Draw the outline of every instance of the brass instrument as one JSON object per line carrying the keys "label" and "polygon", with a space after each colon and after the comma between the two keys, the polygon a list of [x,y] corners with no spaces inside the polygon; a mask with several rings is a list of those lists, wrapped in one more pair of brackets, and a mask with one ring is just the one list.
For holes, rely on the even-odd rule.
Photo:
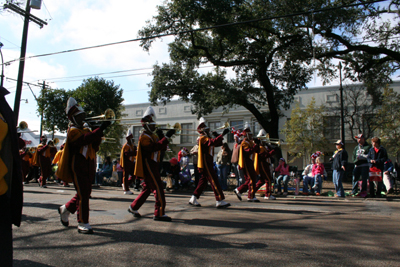
{"label": "brass instrument", "polygon": [[281,141],[278,139],[273,139],[268,136],[270,135],[265,135],[267,136],[263,136],[255,137],[266,142],[270,144],[278,144],[276,145],[281,146]]}
{"label": "brass instrument", "polygon": [[22,121],[18,124],[17,129],[17,133],[24,133],[39,132],[36,130],[26,131],[24,130],[28,129],[28,125],[27,122],[23,121]]}
{"label": "brass instrument", "polygon": [[119,121],[129,120],[131,121],[135,119],[130,119],[126,118],[122,119],[123,118],[117,119],[116,120],[116,115],[114,111],[111,109],[109,108],[105,110],[104,114],[98,116],[88,117],[87,117],[85,121],[90,123],[91,122],[95,122],[112,121],[110,122]]}
{"label": "brass instrument", "polygon": [[181,134],[182,129],[181,124],[177,122],[178,123],[176,123],[171,127],[168,123],[167,126],[164,128],[159,128],[157,127],[158,130],[168,130],[175,129],[176,133],[175,131],[175,134]]}
{"label": "brass instrument", "polygon": [[229,122],[225,122],[225,124],[215,129],[217,130],[226,129],[226,128],[230,128],[230,126]]}
{"label": "brass instrument", "polygon": [[53,144],[56,146],[59,142],[59,138],[56,138],[53,140]]}

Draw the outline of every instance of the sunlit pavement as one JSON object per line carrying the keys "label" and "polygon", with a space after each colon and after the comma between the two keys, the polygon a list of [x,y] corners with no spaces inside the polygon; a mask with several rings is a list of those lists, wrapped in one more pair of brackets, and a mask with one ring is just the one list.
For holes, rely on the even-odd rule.
{"label": "sunlit pavement", "polygon": [[166,192],[167,205],[166,214],[172,217],[172,222],[153,221],[154,199],[153,194],[139,211],[143,218],[134,218],[127,210],[130,204],[139,192],[132,195],[123,195],[122,188],[110,187],[93,188],[91,201],[90,223],[94,230],[94,235],[84,235],[77,232],[76,215],[70,215],[70,225],[66,228],[61,225],[57,208],[69,200],[76,193],[73,187],[66,188],[50,183],[47,188],[40,188],[35,184],[25,185],[23,219],[21,228],[14,227],[14,266],[21,266],[281,266],[399,266],[400,258],[400,202],[398,198],[382,199],[367,199],[351,198],[339,199],[331,197],[299,196],[290,195],[271,201],[258,196],[260,203],[248,203],[246,195],[241,203],[232,192],[226,192],[226,201],[233,205],[226,209],[216,209],[214,194],[209,190],[198,200],[203,207],[194,207],[187,204],[191,195],[189,191]]}

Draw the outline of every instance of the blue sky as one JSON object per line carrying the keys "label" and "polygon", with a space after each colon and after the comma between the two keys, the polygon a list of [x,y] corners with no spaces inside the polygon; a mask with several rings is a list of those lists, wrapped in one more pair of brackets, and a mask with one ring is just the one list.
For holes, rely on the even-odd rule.
{"label": "blue sky", "polygon": [[[29,28],[27,50],[27,57],[35,55],[134,39],[138,37],[138,30],[145,26],[145,21],[150,20],[156,13],[156,5],[163,2],[158,0],[139,0],[131,1],[125,0],[101,1],[43,1],[41,10],[32,10],[32,14],[48,22],[42,29],[31,21]],[[149,53],[143,51],[138,42],[134,42],[78,52],[28,59],[25,64],[24,81],[36,84],[40,83],[44,80],[49,82],[51,88],[75,89],[82,83],[82,79],[90,77],[94,74],[128,70],[137,70],[101,76],[107,79],[111,79],[124,90],[124,98],[126,104],[140,103],[147,102],[149,89],[147,85],[151,80],[150,71],[155,63],[169,62],[167,45],[168,38],[157,41]],[[23,24],[22,17],[10,11],[0,10],[0,41],[4,45],[2,49],[5,62],[19,58]],[[21,99],[28,99],[28,103],[21,101],[19,120],[27,121],[30,129],[39,129],[40,121],[36,113],[37,106],[29,87],[24,85]],[[4,85],[11,93],[7,98],[10,107],[14,106],[16,82],[5,78]],[[5,77],[17,79],[19,62],[15,62],[5,67]],[[31,86],[37,96],[40,92],[40,87]],[[0,1],[2,7],[6,1]],[[129,75],[125,77],[107,77]]]}

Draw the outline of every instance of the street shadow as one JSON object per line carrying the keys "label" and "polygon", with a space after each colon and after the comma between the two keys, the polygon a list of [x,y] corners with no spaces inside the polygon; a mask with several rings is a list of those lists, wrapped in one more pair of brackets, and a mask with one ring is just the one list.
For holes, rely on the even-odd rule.
{"label": "street shadow", "polygon": [[275,213],[286,214],[305,215],[317,215],[327,213],[325,212],[314,211],[302,210],[286,210],[278,209],[270,208],[272,209],[264,208],[256,208],[244,207],[240,207],[236,208],[235,206],[231,206],[230,208],[229,206],[229,210],[243,211],[247,212],[260,213]]}
{"label": "street shadow", "polygon": [[29,260],[18,260],[14,259],[13,262],[13,266],[16,267],[23,267],[27,266],[32,267],[52,267],[55,265],[49,265],[37,262],[36,262]]}
{"label": "street shadow", "polygon": [[36,203],[28,202],[24,202],[24,207],[33,207],[40,208],[49,209],[57,211],[57,210],[60,206],[60,204],[46,203]]}
{"label": "street shadow", "polygon": [[28,215],[22,214],[21,219],[22,221],[30,223],[28,222],[35,222],[46,221],[48,220],[41,217],[30,216]]}

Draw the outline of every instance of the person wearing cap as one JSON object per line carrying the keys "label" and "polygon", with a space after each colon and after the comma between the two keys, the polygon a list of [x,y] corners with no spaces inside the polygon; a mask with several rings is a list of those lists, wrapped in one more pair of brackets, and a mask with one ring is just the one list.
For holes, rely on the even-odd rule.
{"label": "person wearing cap", "polygon": [[348,155],[347,151],[343,148],[344,144],[341,140],[338,140],[335,144],[337,149],[334,153],[334,154],[330,160],[331,162],[332,160],[333,179],[333,183],[335,187],[335,191],[336,191],[335,197],[345,197],[344,192],[343,184],[342,184],[346,169],[348,160]]}
{"label": "person wearing cap", "polygon": [[388,155],[386,149],[381,145],[380,140],[378,137],[374,137],[371,139],[372,147],[369,151],[367,158],[369,165],[369,170],[371,173],[373,168],[378,169],[380,174],[380,178],[377,182],[376,180],[377,185],[377,189],[375,194],[375,184],[372,180],[370,174],[370,196],[373,197],[378,196],[376,197],[381,197],[381,193],[383,188],[383,183],[382,178],[383,176],[384,164],[388,159]]}
{"label": "person wearing cap", "polygon": [[283,195],[286,196],[288,193],[288,184],[290,177],[289,166],[286,162],[284,158],[280,158],[279,160],[279,164],[276,169],[275,167],[275,172],[279,172],[279,175],[276,180],[277,186],[277,193],[278,195],[282,194],[281,190],[282,186],[282,183],[283,181],[284,189]]}
{"label": "person wearing cap", "polygon": [[77,192],[75,196],[68,202],[58,208],[61,223],[66,227],[69,225],[69,215],[77,212],[78,232],[84,234],[92,234],[93,230],[89,222],[89,200],[92,188],[92,182],[95,177],[96,169],[96,153],[99,149],[100,144],[102,140],[104,130],[112,123],[109,121],[102,122],[101,126],[92,131],[83,126],[86,114],[82,108],[78,104],[74,98],[70,97],[67,103],[66,113],[71,124],[67,132],[67,136],[65,146],[58,167],[56,174],[61,180],[73,183]]}
{"label": "person wearing cap", "polygon": [[5,96],[10,93],[2,86],[0,88],[0,254],[1,266],[13,266],[13,250],[12,229],[12,225],[19,227],[21,223],[23,200],[23,190],[21,169],[20,162],[19,148],[17,130],[14,113],[6,101]]}
{"label": "person wearing cap", "polygon": [[218,181],[218,177],[214,169],[214,164],[213,160],[214,156],[214,147],[222,146],[223,142],[223,136],[229,132],[229,129],[224,129],[223,133],[219,135],[214,131],[213,134],[214,138],[211,138],[210,132],[210,128],[206,124],[204,118],[200,118],[199,123],[197,130],[200,136],[197,140],[198,146],[198,162],[197,164],[200,176],[199,182],[192,196],[189,201],[189,204],[197,207],[201,206],[198,200],[206,187],[208,182],[210,183],[215,196],[217,208],[225,208],[230,206],[230,203],[224,202],[225,196]]}
{"label": "person wearing cap", "polygon": [[261,202],[255,197],[256,191],[256,184],[257,174],[254,168],[255,161],[254,163],[256,153],[258,153],[260,149],[260,140],[258,139],[253,140],[253,135],[250,129],[249,125],[246,125],[243,131],[244,137],[239,149],[239,158],[238,165],[239,163],[239,168],[243,170],[245,181],[242,185],[235,189],[234,188],[234,192],[240,201],[243,199],[241,195],[248,190],[248,196],[247,201],[252,202]]}
{"label": "person wearing cap", "polygon": [[[371,149],[371,145],[366,141],[363,134],[358,134],[355,138],[358,144],[354,149],[352,159],[355,165],[353,170],[352,185],[352,190],[351,195],[357,195],[361,197],[367,197],[367,183],[369,176],[369,165],[367,160],[367,156],[370,149]],[[361,191],[358,195],[359,188],[358,184],[361,176],[362,185],[361,187]]]}
{"label": "person wearing cap", "polygon": [[123,172],[123,185],[122,183],[123,190],[125,195],[133,195],[133,192],[128,188],[130,188],[130,184],[135,180],[134,172],[135,168],[135,164],[137,152],[137,148],[134,142],[133,134],[132,133],[130,129],[127,131],[126,138],[126,142],[123,146],[121,150],[120,158],[121,160],[121,165],[124,171]]}
{"label": "person wearing cap", "polygon": [[[273,200],[277,199],[272,195],[272,190],[271,188],[272,184],[272,180],[269,159],[275,154],[275,150],[271,147],[264,141],[261,141],[259,148],[259,152],[255,156],[254,167],[256,172],[259,176],[259,180],[255,187],[255,193],[259,190],[262,185],[266,184],[266,189],[264,199],[269,200]],[[258,137],[266,136],[266,132],[262,129],[257,136]]]}
{"label": "person wearing cap", "polygon": [[131,213],[136,217],[142,217],[138,211],[151,193],[154,193],[155,201],[155,209],[153,219],[159,221],[171,221],[171,218],[165,214],[166,200],[165,202],[164,186],[159,172],[160,152],[167,150],[168,139],[175,133],[175,129],[168,130],[164,137],[163,131],[159,129],[154,133],[156,129],[155,117],[155,113],[152,107],[149,106],[143,116],[141,122],[144,130],[140,136],[138,144],[134,175],[138,177],[143,178],[142,191],[129,207],[127,211]]}

